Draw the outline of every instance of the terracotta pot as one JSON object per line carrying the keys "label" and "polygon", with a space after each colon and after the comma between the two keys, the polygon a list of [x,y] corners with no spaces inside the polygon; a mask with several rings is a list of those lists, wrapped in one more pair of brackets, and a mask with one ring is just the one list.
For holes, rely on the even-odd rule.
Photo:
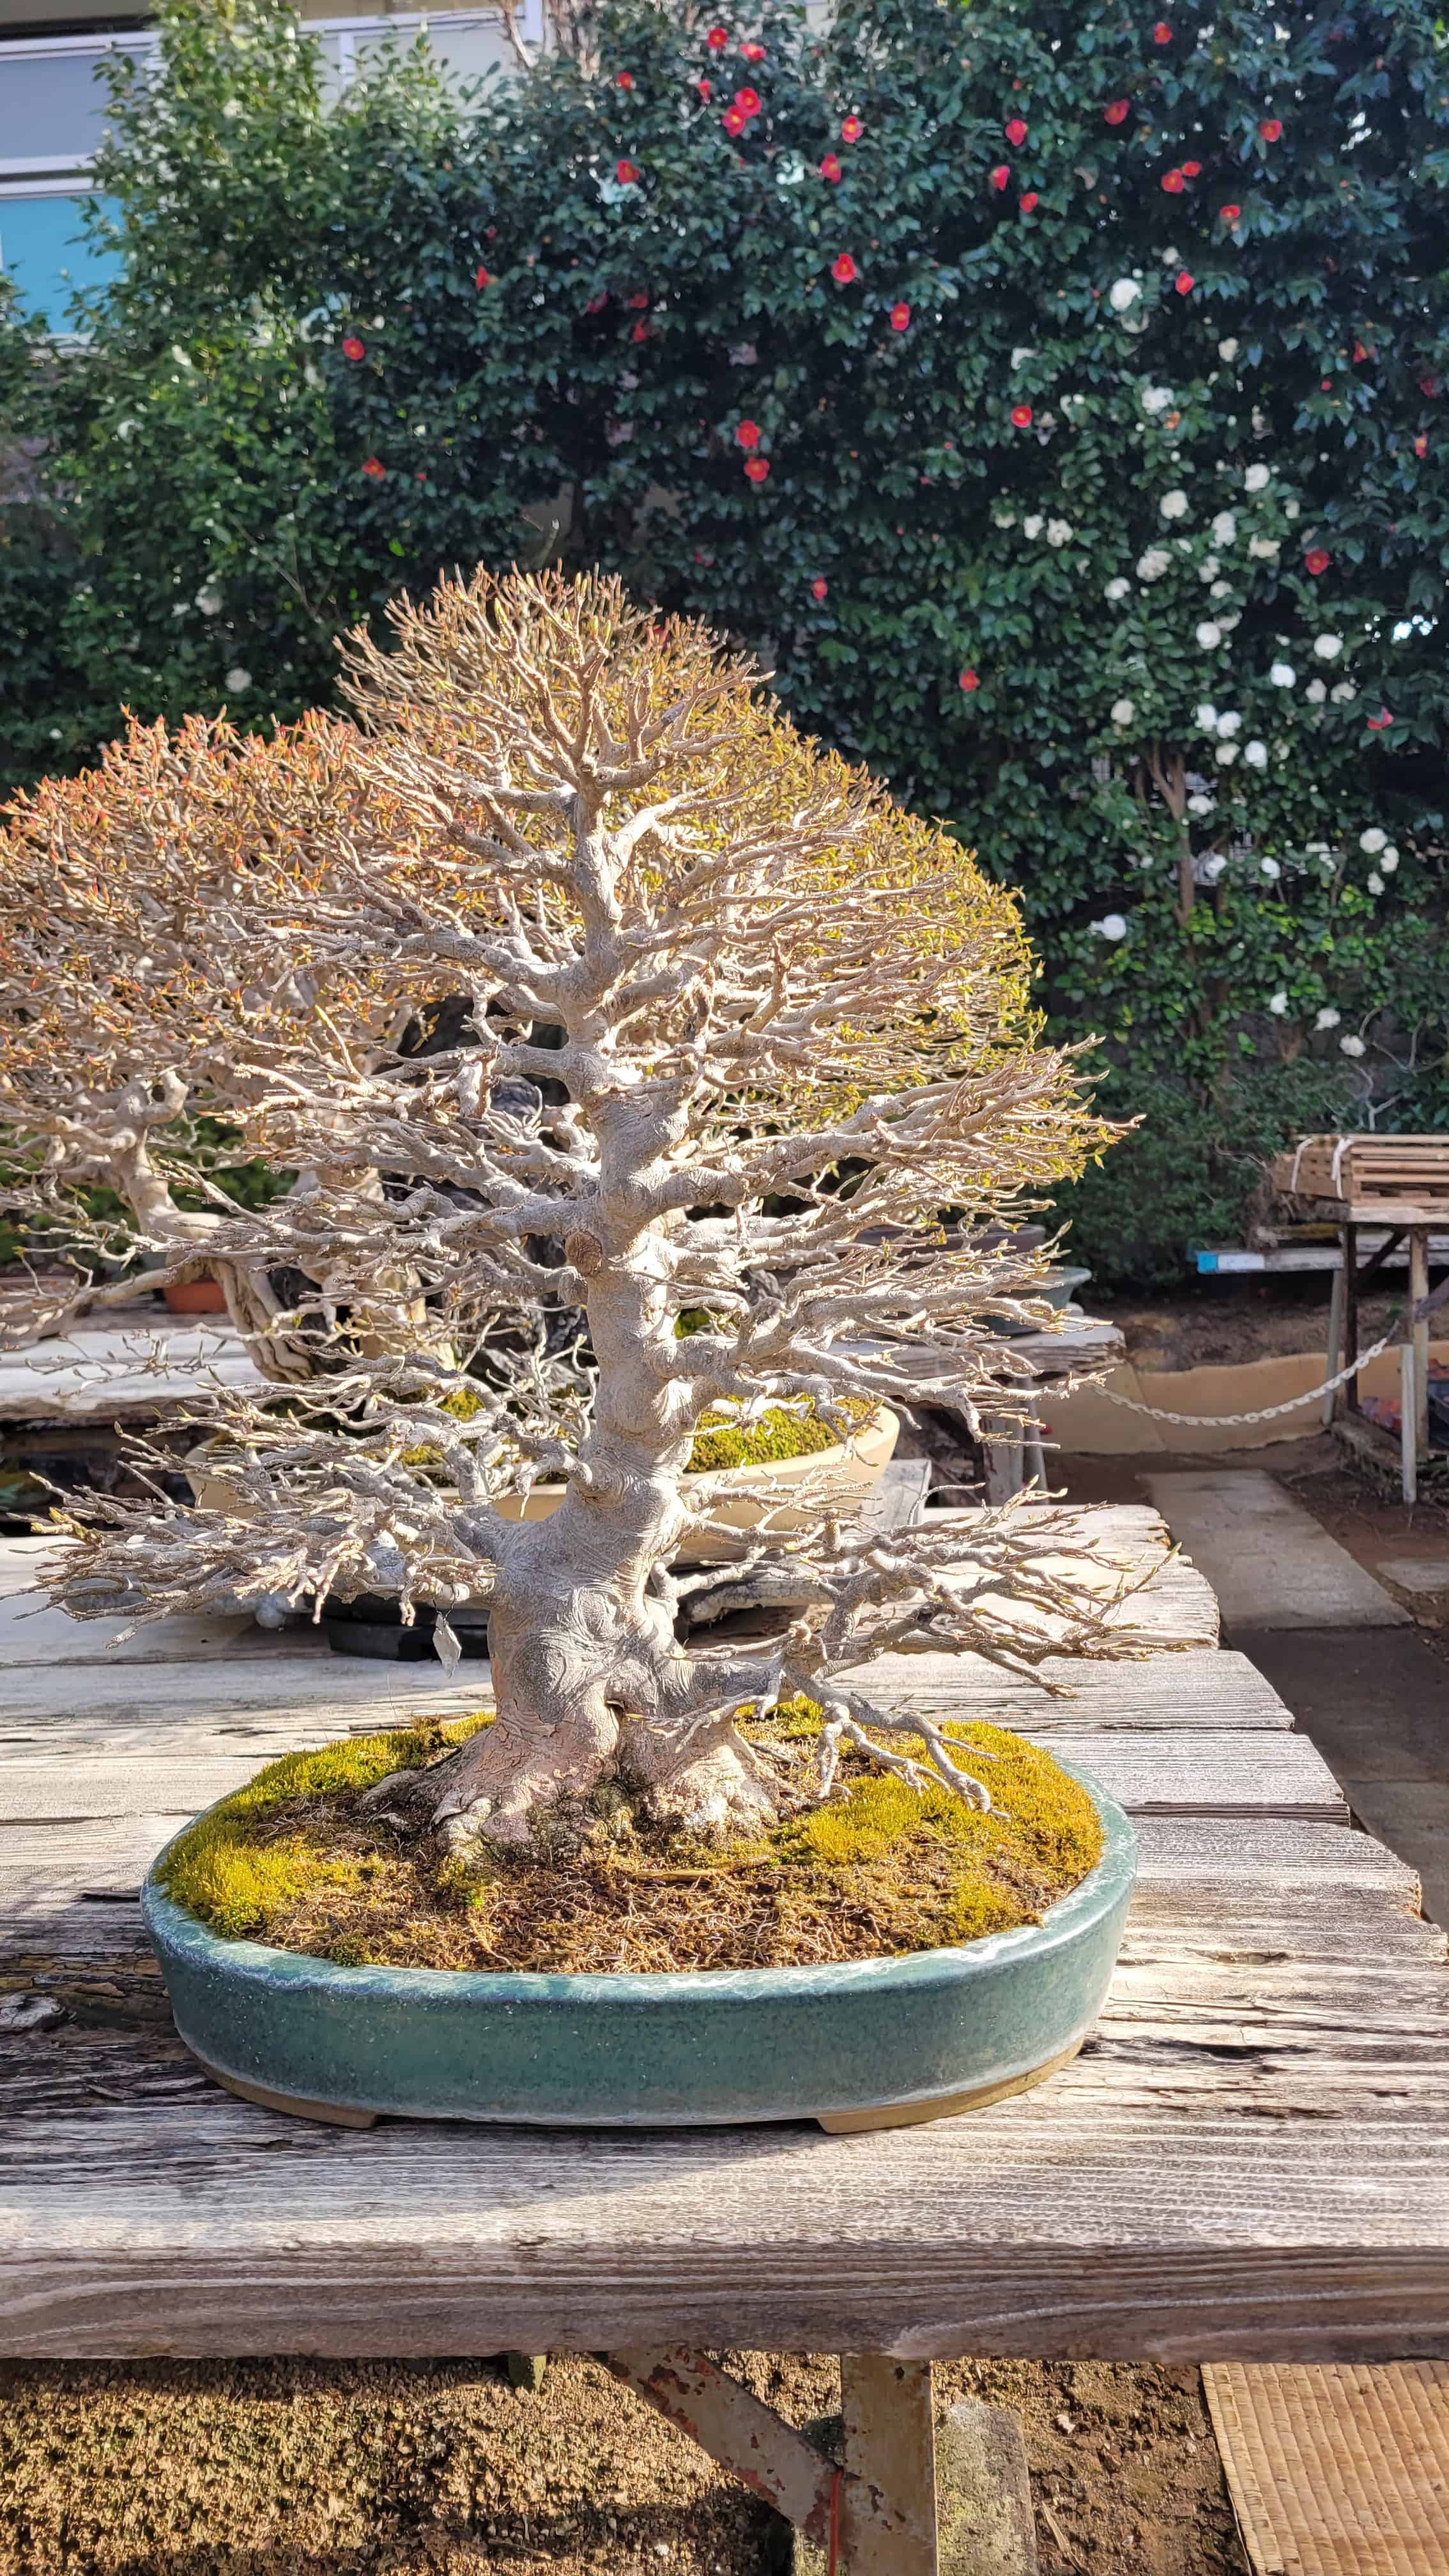
{"label": "terracotta pot", "polygon": [[169,1310],[176,1314],[189,1315],[223,1313],[227,1310],[224,1292],[217,1281],[208,1276],[196,1279],[169,1283],[163,1287],[163,1298]]}

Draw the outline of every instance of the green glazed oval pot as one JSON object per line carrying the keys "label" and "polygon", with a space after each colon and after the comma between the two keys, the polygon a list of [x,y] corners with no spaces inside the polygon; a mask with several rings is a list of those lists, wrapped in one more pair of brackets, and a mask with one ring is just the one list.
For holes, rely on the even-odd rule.
{"label": "green glazed oval pot", "polygon": [[1105,1853],[1090,1875],[1034,1924],[948,1948],[880,1960],[742,1971],[552,1974],[345,1966],[259,1944],[221,1939],[167,1898],[159,1882],[163,1851],[143,1887],[142,1904],[182,2039],[225,2084],[319,2116],[409,2115],[562,2125],[678,2126],[813,2118],[840,2130],[937,2116],[1024,2088],[1075,2052],[1094,2025],[1112,1974],[1136,1872],[1136,1842],[1127,1816],[1085,1772],[1063,1763],[1093,1796],[1105,1829]]}

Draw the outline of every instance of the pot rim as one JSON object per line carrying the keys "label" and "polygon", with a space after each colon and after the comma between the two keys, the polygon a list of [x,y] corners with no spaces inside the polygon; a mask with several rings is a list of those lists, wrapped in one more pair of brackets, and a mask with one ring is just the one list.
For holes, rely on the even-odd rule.
{"label": "pot rim", "polygon": [[242,1981],[344,1994],[353,2002],[374,1998],[436,2006],[443,2001],[484,2004],[675,2005],[690,1993],[717,2002],[747,2003],[784,1990],[833,1998],[852,1988],[951,1986],[1066,1945],[1119,1902],[1136,1880],[1137,1842],[1130,1818],[1090,1772],[1064,1755],[1055,1755],[1062,1768],[1087,1791],[1099,1813],[1105,1836],[1102,1857],[1081,1882],[1049,1906],[1042,1920],[952,1946],[889,1957],[748,1969],[641,1971],[540,1971],[351,1966],[255,1941],[224,1939],[165,1895],[159,1875],[172,1849],[192,1827],[227,1801],[215,1801],[168,1840],[149,1867],[141,1891],[142,1918],[159,1949],[183,1953],[191,1966],[220,1968]]}

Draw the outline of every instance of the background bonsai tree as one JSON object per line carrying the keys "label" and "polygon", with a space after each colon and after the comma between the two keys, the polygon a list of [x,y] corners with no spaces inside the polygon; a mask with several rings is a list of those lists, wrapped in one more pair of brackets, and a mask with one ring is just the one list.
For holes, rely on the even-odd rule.
{"label": "background bonsai tree", "polygon": [[[1004,1514],[871,1536],[823,1483],[801,1527],[752,1548],[755,1593],[789,1605],[782,1634],[693,1653],[675,1633],[683,1579],[669,1570],[690,1525],[708,1517],[708,1479],[683,1476],[702,1415],[810,1405],[848,1439],[860,1400],[1002,1411],[1000,1315],[1033,1288],[1042,1256],[971,1246],[1102,1147],[1070,1057],[1041,1045],[1017,909],[947,833],[895,807],[867,776],[800,736],[702,627],[637,614],[610,580],[479,576],[396,612],[393,651],[353,642],[354,736],[307,724],[270,748],[148,734],[114,757],[85,835],[57,826],[56,860],[93,908],[89,974],[125,996],[159,976],[153,1060],[127,1076],[137,1101],[168,1101],[174,1058],[200,1046],[249,1150],[310,1180],[261,1210],[215,1206],[207,1256],[315,1281],[321,1313],[357,1315],[326,1411],[221,1399],[232,1501],[218,1510],[96,1502],[53,1588],[80,1613],[385,1590],[440,1608],[486,1596],[498,1722],[408,1782],[419,1823],[454,1843],[526,1840],[539,1814],[619,1777],[657,1817],[710,1833],[756,1824],[793,1796],[788,1757],[762,1755],[735,1728],[740,1711],[801,1691],[823,1704],[823,1787],[845,1746],[916,1777],[892,1735],[924,1736],[934,1768],[980,1806],[990,1802],[928,1719],[879,1707],[844,1676],[879,1648],[967,1647],[1020,1670],[1061,1649],[1122,1651],[1091,1592],[1061,1580],[1058,1535]],[[406,1014],[447,985],[459,1042],[420,1060],[398,1042]],[[542,1326],[572,1308],[593,1352],[592,1394]],[[551,1519],[524,1521],[521,1500],[540,1478],[567,1483]],[[448,1328],[449,1350],[414,1329],[420,1291]]]}

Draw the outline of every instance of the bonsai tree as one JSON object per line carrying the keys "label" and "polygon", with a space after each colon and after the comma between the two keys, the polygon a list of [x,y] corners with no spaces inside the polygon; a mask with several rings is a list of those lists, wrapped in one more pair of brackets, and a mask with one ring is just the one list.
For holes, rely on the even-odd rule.
{"label": "bonsai tree", "polygon": [[[928,1718],[866,1697],[853,1670],[881,1648],[966,1648],[1020,1671],[1063,1649],[1130,1649],[1091,1593],[1060,1576],[1060,1533],[1001,1513],[871,1535],[822,1480],[787,1535],[764,1529],[746,1561],[754,1598],[785,1605],[782,1634],[693,1652],[677,1635],[681,1596],[718,1578],[670,1571],[682,1539],[709,1514],[710,1479],[684,1474],[700,1421],[808,1408],[850,1440],[864,1403],[1010,1412],[998,1321],[1030,1295],[1043,1259],[1000,1233],[1106,1141],[1068,1055],[1041,1044],[1017,908],[947,832],[896,807],[866,775],[800,735],[705,629],[636,612],[612,580],[480,575],[395,612],[392,650],[352,639],[353,735],[310,723],[262,748],[194,729],[132,738],[55,839],[96,991],[125,999],[127,1117],[171,1106],[199,1059],[251,1151],[309,1181],[259,1210],[213,1205],[207,1257],[315,1281],[321,1313],[354,1318],[325,1410],[220,1398],[230,1500],[215,1510],[95,1501],[53,1590],[83,1616],[135,1602],[145,1614],[279,1594],[296,1603],[383,1589],[436,1607],[443,1660],[456,1653],[447,1609],[487,1598],[497,1722],[390,1792],[450,1844],[526,1841],[541,1815],[619,1777],[656,1816],[711,1835],[759,1824],[793,1794],[780,1763],[743,1739],[735,1719],[797,1693],[822,1705],[822,1790],[846,1747],[915,1780],[914,1736],[938,1774],[979,1807],[991,1801]],[[419,1060],[399,1043],[404,1020],[446,984],[459,1042]],[[587,1380],[543,1325],[572,1309],[593,1353]],[[134,987],[162,976],[143,1066]],[[551,1518],[521,1517],[538,1481],[566,1488]],[[416,1329],[419,1294],[447,1327],[448,1348]]]}

